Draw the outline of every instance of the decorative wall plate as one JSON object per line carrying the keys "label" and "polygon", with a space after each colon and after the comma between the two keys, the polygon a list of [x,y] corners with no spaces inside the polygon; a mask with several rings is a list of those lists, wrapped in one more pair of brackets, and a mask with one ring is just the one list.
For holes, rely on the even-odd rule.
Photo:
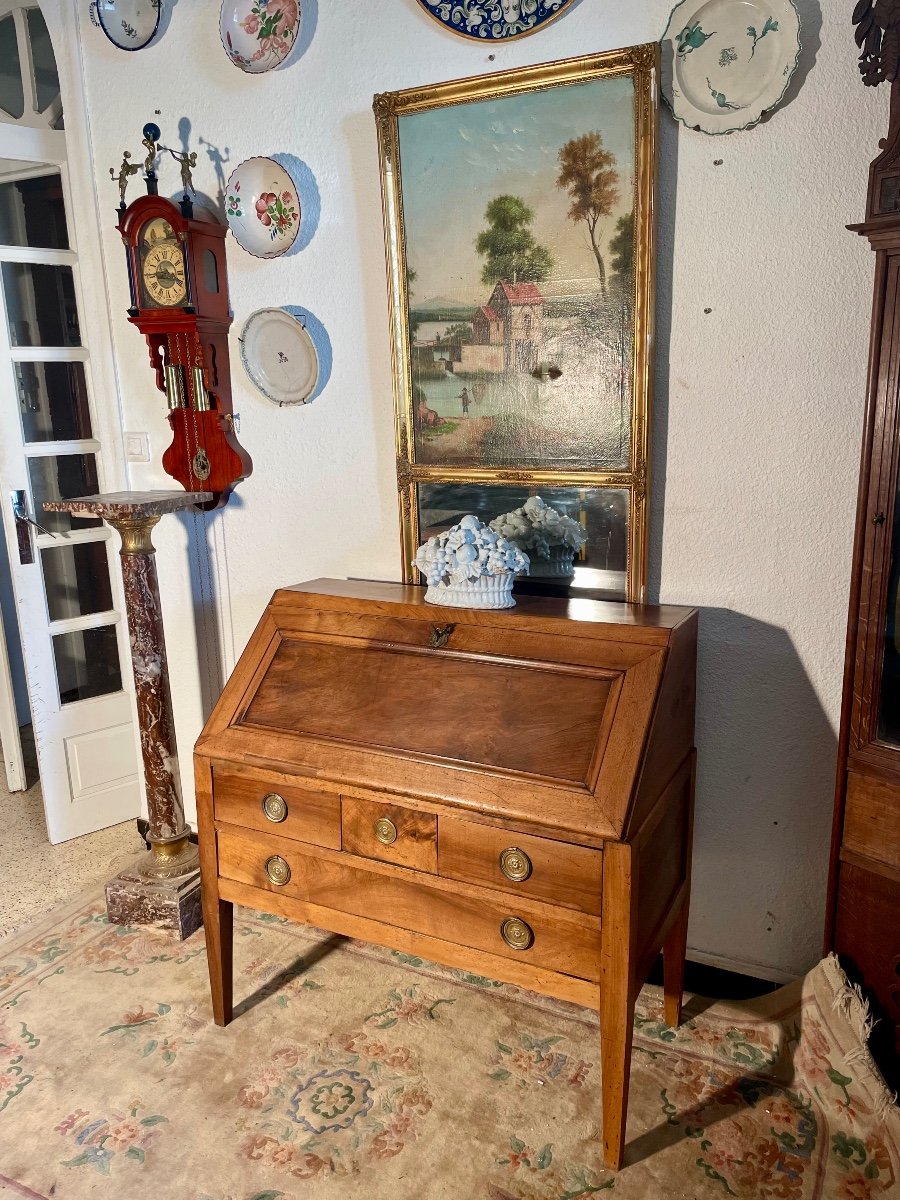
{"label": "decorative wall plate", "polygon": [[305,404],[314,393],[319,379],[319,360],[314,344],[304,324],[285,309],[269,309],[256,310],[248,319],[239,338],[242,362],[250,380],[261,393],[278,406]]}
{"label": "decorative wall plate", "polygon": [[158,32],[162,9],[162,0],[93,0],[89,10],[92,22],[100,27],[110,41],[119,48],[129,51],[140,50],[150,44]]}
{"label": "decorative wall plate", "polygon": [[301,20],[300,0],[223,0],[220,16],[220,34],[223,46],[232,62],[247,73],[262,73],[276,68],[282,64],[291,52],[299,35]]}
{"label": "decorative wall plate", "polygon": [[676,118],[689,127],[711,134],[728,133],[753,127],[766,111],[779,105],[797,64],[800,47],[800,20],[792,0],[683,0],[674,8],[662,40],[663,52],[662,91]]}
{"label": "decorative wall plate", "polygon": [[290,249],[298,233],[301,217],[297,186],[288,171],[275,160],[265,157],[253,157],[239,164],[232,173],[226,186],[226,218],[233,234],[241,247],[257,257],[269,259],[280,256]]}
{"label": "decorative wall plate", "polygon": [[455,33],[474,40],[491,41],[507,40],[532,34],[555,20],[571,4],[573,0],[419,0],[420,4],[430,16]]}

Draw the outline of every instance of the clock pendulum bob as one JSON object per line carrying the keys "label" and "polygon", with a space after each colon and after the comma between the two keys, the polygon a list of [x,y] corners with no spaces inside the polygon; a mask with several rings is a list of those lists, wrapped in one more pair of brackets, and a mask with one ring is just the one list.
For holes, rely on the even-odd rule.
{"label": "clock pendulum bob", "polygon": [[215,498],[207,507],[217,507],[228,492],[234,480],[244,478],[246,457],[235,439],[232,413],[221,413],[217,395],[219,383],[206,361],[216,364],[220,348],[211,340],[206,356],[200,337],[191,332],[168,334],[160,349],[163,366],[163,381],[169,410],[168,417],[174,438],[162,458],[163,468],[188,491],[206,490],[212,492]]}

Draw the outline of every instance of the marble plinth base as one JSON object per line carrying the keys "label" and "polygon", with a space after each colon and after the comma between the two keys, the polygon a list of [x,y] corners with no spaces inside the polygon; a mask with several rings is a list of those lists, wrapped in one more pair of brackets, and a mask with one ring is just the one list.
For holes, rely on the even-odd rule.
{"label": "marble plinth base", "polygon": [[112,924],[142,926],[158,930],[184,940],[202,926],[200,871],[195,870],[173,879],[149,879],[136,870],[123,872],[106,884],[107,917]]}

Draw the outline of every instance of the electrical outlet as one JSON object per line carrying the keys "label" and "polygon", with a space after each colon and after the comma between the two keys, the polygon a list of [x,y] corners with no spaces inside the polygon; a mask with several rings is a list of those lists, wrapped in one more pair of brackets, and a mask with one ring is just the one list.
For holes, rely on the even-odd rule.
{"label": "electrical outlet", "polygon": [[127,461],[131,462],[150,463],[149,433],[144,432],[134,433],[130,432],[124,432],[125,456]]}

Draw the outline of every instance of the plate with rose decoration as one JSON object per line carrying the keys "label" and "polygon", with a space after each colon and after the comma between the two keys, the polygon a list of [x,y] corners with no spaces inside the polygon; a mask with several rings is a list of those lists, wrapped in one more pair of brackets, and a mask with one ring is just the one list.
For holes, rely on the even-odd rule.
{"label": "plate with rose decoration", "polygon": [[284,63],[297,41],[301,23],[300,0],[223,0],[220,15],[220,35],[224,49],[233,63],[247,73],[263,73],[275,69]]}
{"label": "plate with rose decoration", "polygon": [[265,157],[252,157],[240,163],[231,174],[226,187],[226,220],[239,246],[254,256],[267,259],[281,256],[291,248],[299,231],[301,215],[297,185],[288,171],[274,159]]}

